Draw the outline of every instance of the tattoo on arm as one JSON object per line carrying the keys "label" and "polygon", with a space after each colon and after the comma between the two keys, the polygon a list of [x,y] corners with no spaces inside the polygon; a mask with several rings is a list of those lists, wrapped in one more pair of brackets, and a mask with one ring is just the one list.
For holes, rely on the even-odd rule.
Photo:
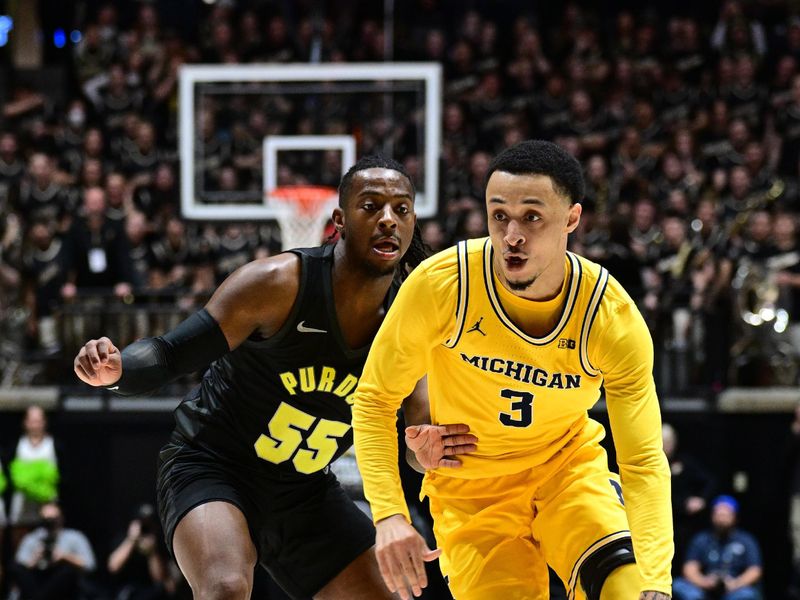
{"label": "tattoo on arm", "polygon": [[661,592],[653,591],[645,591],[641,593],[639,600],[670,600],[670,595]]}

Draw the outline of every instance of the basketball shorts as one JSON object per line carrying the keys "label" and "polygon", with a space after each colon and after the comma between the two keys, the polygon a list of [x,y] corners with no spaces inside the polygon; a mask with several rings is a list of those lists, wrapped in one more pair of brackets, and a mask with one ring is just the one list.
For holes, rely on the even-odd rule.
{"label": "basketball shorts", "polygon": [[580,584],[579,573],[585,559],[606,545],[630,538],[629,530],[618,477],[608,470],[606,451],[596,442],[576,441],[577,448],[566,448],[548,464],[511,475],[469,480],[429,473],[423,488],[429,497],[438,547],[443,550],[440,565],[456,600],[548,600],[548,563],[567,587],[569,600],[585,600],[586,596]]}
{"label": "basketball shorts", "polygon": [[159,457],[157,485],[158,506],[168,548],[173,555],[172,541],[176,526],[192,508],[211,501],[229,502],[240,509],[248,522],[252,539],[259,555],[259,562],[292,598],[301,599],[313,596],[355,559],[375,544],[375,531],[371,521],[342,490],[335,476],[325,471],[314,475],[288,479],[277,477],[269,479],[232,468],[202,448],[173,440],[162,448]]}

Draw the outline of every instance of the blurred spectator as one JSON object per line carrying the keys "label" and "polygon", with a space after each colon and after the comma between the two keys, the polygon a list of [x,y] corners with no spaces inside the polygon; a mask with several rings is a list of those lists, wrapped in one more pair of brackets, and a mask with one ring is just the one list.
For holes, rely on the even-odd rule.
{"label": "blurred spectator", "polygon": [[135,189],[133,193],[133,202],[137,209],[144,213],[148,220],[153,223],[156,228],[162,230],[168,218],[177,215],[178,192],[173,168],[169,164],[161,163],[156,167],[154,175],[151,181]]}
{"label": "blurred spectator", "polygon": [[597,257],[597,261],[608,269],[609,273],[615,277],[635,301],[642,301],[644,290],[642,274],[642,264],[632,249],[629,218],[623,215],[615,215],[608,221],[607,236],[604,240],[602,255]]}
{"label": "blurred spectator", "polygon": [[156,289],[170,288],[175,289],[184,289],[192,286],[194,279],[194,267],[198,259],[197,250],[192,244],[187,236],[185,224],[178,217],[173,217],[167,222],[165,234],[162,238],[155,241],[152,246],[152,270],[149,284]]}
{"label": "blurred spectator", "polygon": [[769,272],[775,274],[775,282],[780,292],[777,306],[787,312],[789,324],[787,330],[795,352],[800,356],[800,249],[797,236],[797,218],[794,214],[780,213],[775,216],[773,223],[772,234],[774,247],[773,254],[767,261]]}
{"label": "blurred spectator", "polygon": [[36,220],[29,230],[29,244],[23,257],[23,279],[25,283],[25,299],[28,310],[28,335],[37,341],[39,347],[52,352],[60,349],[60,341],[57,329],[56,313],[62,302],[62,296],[67,280],[67,273],[70,266],[70,258],[63,240],[55,234],[53,222],[45,220]]}
{"label": "blurred spectator", "polygon": [[761,600],[759,582],[762,576],[761,553],[758,543],[752,535],[735,527],[739,503],[730,496],[719,496],[712,504],[712,530],[700,533],[693,539],[686,553],[686,560],[683,566],[683,577],[675,580],[673,584],[673,593],[676,600],[710,600],[715,597],[724,600]]}
{"label": "blurred spectator", "polygon": [[14,456],[9,468],[12,483],[14,490],[11,500],[9,520],[12,525],[22,528],[28,528],[37,523],[40,516],[40,509],[43,505],[54,500],[58,494],[59,470],[54,439],[47,431],[47,420],[44,411],[38,406],[31,406],[26,410],[23,422],[23,433],[18,442]]}
{"label": "blurred spectator", "polygon": [[704,521],[700,520],[708,514],[706,510],[713,494],[715,484],[713,478],[694,457],[683,452],[678,452],[678,437],[674,428],[665,422],[662,427],[662,440],[665,453],[669,462],[671,474],[673,518],[674,524],[676,556],[673,562],[674,571],[679,571],[685,549],[692,536],[700,530]]}
{"label": "blurred spectator", "polygon": [[78,289],[88,288],[113,290],[114,295],[121,298],[131,293],[131,286],[134,276],[129,253],[128,243],[121,224],[110,221],[106,215],[106,202],[104,189],[97,187],[85,191],[82,216],[76,220],[68,234],[71,261],[72,281]]}
{"label": "blurred spectator", "polygon": [[138,508],[136,517],[129,524],[126,532],[116,544],[108,559],[107,568],[113,579],[115,600],[165,600],[167,596],[166,584],[168,580],[166,559],[159,543],[160,531],[157,516],[152,505],[144,504]]}
{"label": "blurred spectator", "polygon": [[75,193],[59,184],[56,179],[56,170],[52,158],[42,153],[33,153],[28,162],[28,176],[20,184],[19,194],[16,201],[16,207],[25,223],[30,223],[36,219],[45,219],[64,222],[77,206],[77,198]]}
{"label": "blurred spectator", "polygon": [[129,246],[129,255],[134,274],[132,282],[135,291],[151,286],[153,282],[153,277],[151,270],[154,259],[148,239],[148,223],[146,217],[138,211],[130,212],[125,222],[125,231]]}
{"label": "blurred spectator", "polygon": [[788,175],[794,175],[797,171],[797,166],[800,159],[800,75],[795,75],[792,81],[791,87],[790,100],[776,116],[775,123],[775,130],[779,137],[777,139],[780,146],[780,153],[779,172]]}
{"label": "blurred spectator", "polygon": [[109,40],[103,40],[101,28],[90,22],[84,30],[82,40],[76,45],[74,61],[76,73],[80,81],[85,81],[93,77],[103,74],[113,60],[114,49]]}
{"label": "blurred spectator", "polygon": [[125,176],[117,172],[112,172],[107,175],[105,183],[105,190],[107,202],[106,216],[111,220],[120,223],[124,221],[127,215],[132,209],[132,203],[130,195],[130,190]]}
{"label": "blurred spectator", "polygon": [[722,6],[720,16],[711,35],[711,47],[720,52],[728,54],[735,54],[739,52],[748,52],[763,56],[767,51],[767,40],[763,25],[757,21],[751,21],[747,19],[744,10],[743,3],[736,0],[728,0]]}
{"label": "blurred spectator", "polygon": [[89,541],[83,533],[74,529],[65,528],[63,516],[60,506],[54,501],[43,505],[40,510],[41,526],[25,536],[22,540],[15,556],[10,575],[12,580],[18,587],[24,600],[78,600],[83,576],[95,569],[95,558]]}
{"label": "blurred spectator", "polygon": [[0,215],[5,215],[12,209],[11,204],[15,202],[19,184],[25,173],[25,165],[19,151],[17,136],[10,132],[1,132],[0,137]]}
{"label": "blurred spectator", "polygon": [[697,249],[689,242],[686,219],[677,213],[670,213],[665,215],[662,222],[664,240],[659,250],[654,269],[658,280],[657,289],[657,327],[663,344],[661,381],[665,389],[676,391],[685,391],[690,383],[692,354],[689,350],[693,340],[693,328],[696,324],[693,313],[691,300],[694,293],[694,284],[692,276]]}
{"label": "blurred spectator", "polygon": [[226,225],[213,250],[213,261],[216,284],[218,285],[231,273],[253,259],[258,243],[257,237],[243,226],[239,225]]}
{"label": "blurred spectator", "polygon": [[148,122],[144,121],[139,123],[134,141],[134,145],[129,149],[128,155],[123,157],[123,169],[129,177],[144,174],[151,174],[155,169],[157,164],[163,159],[163,154],[156,148],[156,135],[153,125]]}
{"label": "blurred spectator", "polygon": [[430,248],[432,252],[438,252],[445,249],[449,245],[445,231],[441,223],[435,220],[429,220],[422,224],[421,227],[422,238],[425,244]]}

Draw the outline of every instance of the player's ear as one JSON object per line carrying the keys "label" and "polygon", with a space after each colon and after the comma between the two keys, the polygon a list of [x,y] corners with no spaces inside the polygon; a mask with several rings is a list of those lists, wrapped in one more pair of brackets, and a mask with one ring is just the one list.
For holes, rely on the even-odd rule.
{"label": "player's ear", "polygon": [[576,202],[572,203],[569,209],[568,218],[566,229],[566,233],[572,233],[577,227],[579,223],[582,212],[582,205]]}
{"label": "player's ear", "polygon": [[333,212],[332,219],[335,229],[339,233],[340,237],[344,238],[345,219],[344,212],[341,207],[336,207]]}

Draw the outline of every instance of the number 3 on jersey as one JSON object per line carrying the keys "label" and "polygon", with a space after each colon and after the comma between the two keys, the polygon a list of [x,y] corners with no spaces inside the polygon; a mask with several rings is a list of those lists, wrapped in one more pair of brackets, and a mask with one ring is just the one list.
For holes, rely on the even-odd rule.
{"label": "number 3 on jersey", "polygon": [[516,427],[520,428],[529,426],[532,422],[532,404],[534,397],[532,393],[507,389],[502,389],[500,393],[501,397],[514,401],[510,403],[511,412],[499,412],[499,421],[505,426]]}
{"label": "number 3 on jersey", "polygon": [[276,464],[284,462],[290,458],[298,472],[309,474],[323,469],[334,456],[338,448],[337,438],[344,436],[350,430],[350,425],[342,422],[320,419],[305,441],[309,449],[300,448],[303,438],[303,433],[310,429],[316,418],[286,403],[281,403],[268,424],[269,434],[261,434],[254,445],[257,454],[260,458]]}

